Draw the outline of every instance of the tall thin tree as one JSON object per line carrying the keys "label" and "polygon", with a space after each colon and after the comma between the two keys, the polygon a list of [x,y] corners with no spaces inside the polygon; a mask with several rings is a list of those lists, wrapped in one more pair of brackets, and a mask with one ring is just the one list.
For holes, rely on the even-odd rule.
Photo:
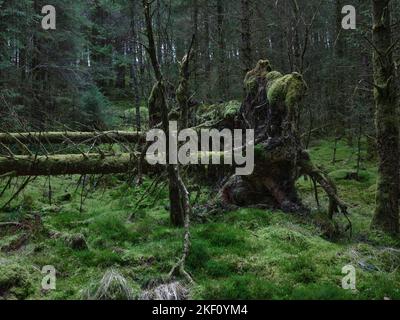
{"label": "tall thin tree", "polygon": [[399,173],[399,134],[398,105],[397,92],[395,78],[395,66],[393,60],[393,50],[395,46],[392,41],[390,0],[372,0],[373,14],[373,39],[374,93],[376,108],[376,124],[379,167],[379,174],[377,186],[376,203],[376,209],[372,224],[373,227],[391,233],[399,233],[399,191],[400,186]]}

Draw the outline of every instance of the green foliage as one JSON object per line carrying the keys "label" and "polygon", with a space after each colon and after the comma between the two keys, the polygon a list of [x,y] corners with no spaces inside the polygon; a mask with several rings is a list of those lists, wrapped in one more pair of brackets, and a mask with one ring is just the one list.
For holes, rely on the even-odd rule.
{"label": "green foliage", "polygon": [[82,123],[92,128],[99,128],[104,127],[104,123],[106,123],[105,115],[106,111],[109,106],[109,101],[100,91],[96,86],[91,86],[88,90],[82,93],[81,104],[81,109],[83,114],[83,118]]}
{"label": "green foliage", "polygon": [[0,296],[9,299],[24,299],[33,293],[33,285],[31,277],[32,270],[28,270],[19,263],[14,262],[12,263],[2,262],[0,258]]}

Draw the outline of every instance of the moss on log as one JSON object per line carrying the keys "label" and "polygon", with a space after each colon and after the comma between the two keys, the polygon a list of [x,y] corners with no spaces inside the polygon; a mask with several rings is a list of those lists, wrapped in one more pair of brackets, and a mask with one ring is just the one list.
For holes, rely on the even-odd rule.
{"label": "moss on log", "polygon": [[[12,157],[0,157],[0,178],[23,176],[54,176],[80,174],[115,174],[131,172],[137,168],[139,159],[141,155],[137,154],[124,153],[112,155],[91,153],[93,154],[71,154],[40,156],[32,156],[20,155]],[[215,164],[215,166],[222,166],[231,167],[231,165],[224,165],[225,152],[199,152],[197,154],[199,164],[195,165],[206,167],[212,166],[212,164],[201,164],[201,160],[208,159],[209,163],[212,163],[212,159],[219,159],[220,164]],[[158,172],[164,167],[160,165],[150,165],[145,159],[142,163],[142,173]]]}
{"label": "moss on log", "polygon": [[143,142],[145,138],[143,134],[141,133],[125,131],[116,131],[94,132],[81,132],[67,131],[65,132],[34,132],[12,133],[0,133],[0,143],[7,145],[24,143],[22,144],[50,144],[77,143],[88,143],[92,144],[93,142],[102,143],[130,143]]}
{"label": "moss on log", "polygon": [[[7,173],[11,173],[15,176],[51,176],[75,174],[111,174],[124,173],[129,172],[135,169],[137,161],[137,155],[131,154],[108,155],[94,154],[81,155],[69,154],[70,155],[32,156],[16,156],[12,158],[0,157],[0,176]],[[149,168],[145,166],[144,169]]]}

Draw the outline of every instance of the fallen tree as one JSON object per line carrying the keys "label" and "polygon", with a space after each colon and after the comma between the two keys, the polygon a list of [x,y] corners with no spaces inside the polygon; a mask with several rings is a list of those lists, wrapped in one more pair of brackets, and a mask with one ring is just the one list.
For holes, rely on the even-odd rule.
{"label": "fallen tree", "polygon": [[245,80],[246,97],[241,107],[239,114],[242,129],[255,129],[255,170],[251,176],[231,176],[221,190],[218,199],[224,205],[242,206],[261,205],[282,210],[286,212],[307,212],[296,190],[296,181],[303,175],[308,176],[322,187],[330,200],[329,216],[341,212],[347,217],[347,206],[337,195],[336,186],[327,175],[313,164],[307,152],[303,149],[299,132],[299,105],[308,88],[301,75],[297,73],[286,75],[273,71],[268,60],[260,60],[256,68],[248,73]]}
{"label": "fallen tree", "polygon": [[0,133],[0,143],[5,145],[20,144],[67,144],[72,142],[76,144],[111,143],[135,143],[142,142],[146,139],[142,133],[126,131],[85,132],[64,131],[66,132],[33,132],[11,133]]}
{"label": "fallen tree", "polygon": [[[261,204],[289,212],[302,212],[307,211],[297,194],[296,181],[303,175],[309,176],[314,183],[318,183],[325,191],[330,201],[329,213],[331,217],[336,213],[340,212],[347,216],[347,206],[338,196],[336,186],[323,171],[313,164],[308,154],[302,146],[299,130],[299,105],[307,90],[307,86],[300,74],[296,73],[285,75],[273,70],[267,60],[260,60],[255,69],[248,73],[245,80],[246,97],[240,108],[232,107],[222,113],[224,118],[213,122],[216,127],[223,125],[232,129],[255,129],[255,170],[251,176],[230,176],[219,194],[219,199],[225,205],[245,206]],[[153,171],[146,161],[139,161],[144,154],[126,153],[117,155],[97,154],[58,155],[36,156],[32,154],[25,156],[16,156],[7,148],[9,155],[0,158],[0,177],[9,176],[41,176],[76,174],[110,174],[131,172],[140,166],[143,173]],[[3,145],[16,143],[23,144],[36,140],[51,143],[98,141],[108,142],[127,141],[138,142],[142,136],[136,133],[116,131],[114,132],[75,132],[32,134],[33,133],[15,134],[4,133],[0,135],[0,141]],[[169,118],[164,114],[164,128]],[[208,110],[207,114],[211,114],[213,110]]]}
{"label": "fallen tree", "polygon": [[[116,155],[96,154],[80,154],[37,156],[24,156],[0,157],[0,177],[13,176],[51,176],[77,174],[112,174],[125,173],[135,170],[137,163],[137,155],[126,153]],[[148,166],[144,165],[142,169],[146,172]]]}
{"label": "fallen tree", "polygon": [[[137,169],[139,161],[141,157],[140,153],[101,154],[93,153],[83,153],[79,154],[43,155],[40,156],[30,155],[16,155],[5,157],[0,157],[0,178],[23,176],[48,176],[71,175],[78,174],[82,175],[89,174],[113,174],[128,173]],[[196,165],[204,167],[219,166],[232,167],[229,165],[224,165],[225,152],[198,152],[197,155],[199,164],[202,159],[207,159],[210,164]],[[149,164],[146,159],[142,159],[141,168],[143,174],[159,172],[162,166]],[[218,158],[221,164],[212,165],[212,160]]]}

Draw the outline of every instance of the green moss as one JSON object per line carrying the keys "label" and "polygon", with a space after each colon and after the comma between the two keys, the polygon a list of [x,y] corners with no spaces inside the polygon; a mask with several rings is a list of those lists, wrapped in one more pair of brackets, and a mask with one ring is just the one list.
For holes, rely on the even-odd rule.
{"label": "green moss", "polygon": [[350,300],[354,298],[351,292],[343,290],[340,286],[330,283],[323,283],[319,284],[302,285],[295,288],[292,293],[290,299],[297,300],[345,300],[343,299]]}
{"label": "green moss", "polygon": [[273,71],[269,72],[266,76],[266,80],[267,78],[268,82],[273,82],[278,79],[282,77],[283,77],[282,73],[281,73],[278,71]]}
{"label": "green moss", "polygon": [[301,75],[297,73],[291,73],[293,74],[286,75],[280,78],[275,78],[267,93],[268,99],[271,105],[275,105],[279,103],[285,103],[287,107],[291,108],[295,106],[303,97],[307,89],[307,86],[304,81]]}
{"label": "green moss", "polygon": [[224,109],[224,118],[232,117],[236,115],[239,111],[241,106],[241,103],[238,101],[233,100],[225,104]]}
{"label": "green moss", "polygon": [[0,263],[0,297],[2,296],[5,298],[10,299],[14,298],[19,299],[24,299],[33,293],[33,284],[31,274],[33,270],[28,270],[20,264],[12,263]]}
{"label": "green moss", "polygon": [[215,122],[219,120],[226,119],[230,119],[235,117],[239,112],[241,107],[241,103],[237,100],[233,100],[226,103],[217,104],[211,105],[204,105],[200,108],[199,113],[202,122]]}
{"label": "green moss", "polygon": [[228,299],[235,300],[258,299],[273,299],[279,297],[284,290],[283,288],[278,286],[270,281],[258,277],[254,275],[234,275],[222,282],[217,282],[209,281],[203,290],[202,295],[205,299]]}
{"label": "green moss", "polygon": [[241,247],[245,248],[246,244],[246,231],[233,227],[229,227],[224,224],[210,224],[205,227],[200,233],[201,236],[206,239],[212,244],[221,247],[235,247],[235,249],[240,249]]}
{"label": "green moss", "polygon": [[244,81],[244,86],[245,88],[247,93],[251,93],[252,92],[258,88],[258,83],[260,79],[266,79],[268,72],[272,71],[271,66],[269,60],[259,60],[255,68],[247,73],[245,78]]}
{"label": "green moss", "polygon": [[266,157],[267,153],[264,146],[261,144],[257,144],[256,146],[255,144],[254,153],[256,158],[260,158],[262,159]]}
{"label": "green moss", "polygon": [[[310,151],[312,159],[337,180],[339,193],[349,205],[353,227],[353,237],[339,236],[334,240],[325,239],[321,224],[326,217],[327,198],[319,191],[321,210],[317,209],[310,180],[299,179],[298,188],[303,202],[313,210],[310,216],[289,215],[276,210],[243,209],[210,217],[206,223],[191,222],[192,244],[186,267],[197,283],[191,294],[196,299],[367,299],[400,298],[400,274],[396,269],[399,264],[400,239],[369,230],[375,205],[374,192],[377,170],[375,162],[362,162],[361,181],[345,180],[346,173],[354,171],[357,160],[352,147],[342,141],[338,142],[337,163],[332,163],[333,140],[313,141]],[[89,287],[96,291],[104,274],[111,268],[118,270],[133,290],[144,288],[151,281],[165,277],[181,255],[183,230],[170,226],[168,210],[168,188],[162,187],[154,194],[144,194],[153,180],[146,178],[142,186],[131,186],[124,182],[125,177],[115,176],[112,181],[100,182],[89,194],[80,213],[80,192],[74,192],[79,177],[52,177],[53,202],[51,207],[43,194],[46,177],[39,177],[25,188],[24,193],[36,200],[32,205],[41,215],[45,230],[31,236],[26,244],[18,250],[0,254],[0,297],[5,298],[52,299],[80,299],[83,291]],[[45,265],[54,265],[57,271],[57,291],[40,291],[41,273],[30,266],[40,268]],[[8,212],[0,213],[0,221],[15,221],[26,218],[31,206],[21,206],[25,199],[21,193]],[[357,272],[357,292],[352,293],[341,289],[342,267],[349,264],[355,265]],[[49,237],[49,230],[72,235],[84,235],[88,247],[75,251],[65,239]],[[22,234],[12,229],[0,228],[0,247],[5,247]],[[200,203],[208,203],[215,192],[204,186]],[[364,270],[358,262],[375,266],[378,270]],[[340,216],[335,216],[335,224],[345,225],[346,221]],[[13,195],[13,189],[6,191],[3,202]],[[226,106],[215,105],[207,108],[223,111]],[[59,199],[67,193],[72,194],[68,201]],[[145,195],[139,209],[135,204]],[[133,213],[132,222],[126,220]]]}

